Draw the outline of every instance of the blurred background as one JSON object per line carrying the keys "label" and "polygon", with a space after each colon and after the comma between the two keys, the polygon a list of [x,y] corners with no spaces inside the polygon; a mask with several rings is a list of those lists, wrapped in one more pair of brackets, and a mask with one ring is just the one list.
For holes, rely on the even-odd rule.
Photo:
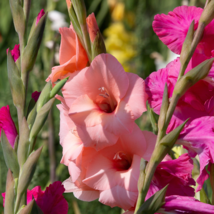
{"label": "blurred background", "polygon": [[[125,71],[136,73],[145,79],[150,73],[166,66],[167,63],[177,57],[166,48],[152,30],[152,22],[155,14],[162,13],[167,13],[176,7],[182,5],[195,5],[202,8],[206,0],[105,0],[85,0],[88,14],[94,12],[96,16],[98,24],[105,40],[107,52],[115,56],[123,66]],[[30,98],[33,91],[41,91],[45,84],[45,80],[51,72],[51,67],[58,64],[58,54],[60,42],[60,36],[58,32],[59,27],[69,27],[69,19],[65,0],[32,0],[28,30],[30,29],[34,19],[42,8],[49,12],[44,36],[34,69],[30,72],[28,102]],[[29,189],[39,185],[44,189],[48,185],[56,180],[64,181],[69,176],[67,167],[59,163],[63,152],[59,142],[59,112],[56,106],[59,102],[56,102],[46,124],[37,139],[37,147],[44,145],[42,154],[39,160],[35,175]],[[13,49],[14,45],[18,43],[18,38],[14,28],[8,0],[0,0],[0,108],[6,105],[10,105],[11,114],[16,124],[17,124],[16,110],[12,102],[7,74],[6,48]],[[116,214],[121,213],[121,209],[108,207],[96,201],[88,203],[79,201],[74,198],[72,194],[64,194],[69,204],[69,214],[78,214],[82,213],[93,214],[103,213]],[[5,183],[7,170],[4,162],[2,150],[0,145],[0,194],[5,192]],[[138,121],[142,129],[151,130],[151,126],[145,113]],[[2,197],[0,197],[0,213],[3,213]]]}

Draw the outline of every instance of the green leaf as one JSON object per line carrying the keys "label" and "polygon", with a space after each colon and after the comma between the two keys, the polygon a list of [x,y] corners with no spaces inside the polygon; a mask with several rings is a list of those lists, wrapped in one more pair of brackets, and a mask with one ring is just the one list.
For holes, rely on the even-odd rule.
{"label": "green leaf", "polygon": [[153,214],[155,213],[164,205],[165,201],[165,196],[167,189],[168,185],[166,186],[162,189],[157,192],[146,201],[144,202],[137,212],[137,214]]}
{"label": "green leaf", "polygon": [[16,179],[19,175],[19,165],[17,160],[17,156],[14,150],[8,140],[3,130],[1,130],[1,141],[4,157],[6,164],[9,170],[10,169],[12,171],[14,179],[15,177]]}

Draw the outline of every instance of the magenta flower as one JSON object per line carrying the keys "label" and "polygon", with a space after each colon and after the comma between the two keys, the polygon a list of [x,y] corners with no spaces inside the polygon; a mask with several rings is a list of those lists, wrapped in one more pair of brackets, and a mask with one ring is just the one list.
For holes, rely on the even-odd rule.
{"label": "magenta flower", "polygon": [[[169,132],[185,121],[186,119],[190,118],[189,123],[185,126],[184,130],[180,136],[180,144],[184,145],[188,149],[190,157],[195,157],[198,153],[200,161],[200,175],[197,181],[199,185],[196,190],[198,191],[202,188],[203,183],[208,177],[205,167],[210,163],[214,163],[213,153],[214,149],[212,144],[214,143],[213,137],[212,124],[214,113],[214,86],[205,80],[201,80],[192,87],[182,96],[177,105],[169,126],[167,131]],[[169,91],[169,97],[171,97],[175,84],[177,80],[178,74],[180,67],[180,62],[178,57],[177,59],[167,65],[167,67],[151,74],[146,80],[146,91],[150,97],[148,99],[151,106],[157,114],[159,114],[161,105],[164,88],[165,83],[167,83]],[[191,68],[190,64],[187,69],[187,73]],[[198,136],[197,138],[194,136]]]}
{"label": "magenta flower", "polygon": [[36,21],[36,25],[37,25],[39,21],[45,14],[45,12],[43,8],[38,14]]}
{"label": "magenta flower", "polygon": [[14,147],[15,140],[17,135],[18,135],[17,132],[16,127],[11,117],[10,112],[9,106],[2,106],[4,107],[0,108],[0,137],[1,135],[1,131],[3,128],[3,132],[4,130],[6,136],[12,147]]}
{"label": "magenta flower", "polygon": [[[14,47],[15,48],[10,51],[13,59],[14,59],[15,63],[17,61],[20,56],[20,51],[19,46],[21,45],[17,44],[19,45],[15,45]],[[7,54],[9,50],[10,49],[7,49]]]}
{"label": "magenta flower", "polygon": [[41,92],[36,91],[34,92],[33,92],[31,96],[32,98],[32,100],[33,98],[36,103],[38,99],[41,93]]}
{"label": "magenta flower", "polygon": [[[184,41],[190,25],[193,20],[195,20],[194,30],[196,30],[198,26],[198,22],[203,9],[193,6],[181,6],[176,8],[172,11],[168,13],[168,15],[163,14],[159,15],[159,14],[154,17],[153,26],[154,31],[162,42],[167,45],[169,49],[178,54],[182,53],[181,52],[182,46]],[[214,48],[214,41],[213,43],[214,33],[213,27],[214,25],[214,20],[208,25],[206,27],[203,36],[197,48],[197,51],[211,57],[211,52]]]}
{"label": "magenta flower", "polygon": [[166,196],[173,195],[187,196],[191,196],[193,197],[195,195],[194,190],[195,189],[189,186],[191,185],[195,185],[195,181],[193,180],[191,176],[193,168],[193,162],[191,158],[190,158],[188,154],[183,154],[183,155],[179,157],[180,158],[174,160],[162,161],[158,166],[156,170],[152,181],[146,198],[148,199],[149,198],[155,193],[163,188],[168,184],[169,184],[168,188],[167,189]]}
{"label": "magenta flower", "polygon": [[182,196],[172,195],[174,196],[169,196],[165,198],[165,203],[162,208],[157,212],[161,213],[168,214],[174,213],[172,214],[213,214],[214,212],[214,206],[209,204],[203,203],[195,199],[196,198]]}
{"label": "magenta flower", "polygon": [[[57,181],[52,184],[49,185],[49,187],[47,187],[45,191],[42,191],[40,186],[37,186],[35,187],[31,190],[27,190],[27,205],[34,198],[37,204],[43,212],[45,214],[67,214],[68,210],[68,204],[64,197],[63,198],[63,194],[65,190],[60,181]],[[3,204],[4,206],[5,194],[5,193],[2,194],[3,200]]]}

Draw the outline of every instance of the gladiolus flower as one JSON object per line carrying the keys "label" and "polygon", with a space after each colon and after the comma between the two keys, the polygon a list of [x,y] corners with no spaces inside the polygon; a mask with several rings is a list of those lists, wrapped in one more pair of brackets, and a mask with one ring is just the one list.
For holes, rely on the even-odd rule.
{"label": "gladiolus flower", "polygon": [[89,15],[86,20],[88,28],[90,39],[92,43],[94,42],[96,35],[97,37],[97,32],[99,31],[99,27],[98,27],[96,19],[94,13],[93,13]]}
{"label": "gladiolus flower", "polygon": [[193,162],[191,158],[190,158],[188,154],[184,154],[179,157],[179,158],[174,160],[162,161],[158,166],[156,170],[150,186],[150,188],[146,197],[146,199],[150,198],[155,193],[163,188],[168,184],[169,184],[168,188],[167,189],[166,196],[173,195],[187,196],[191,196],[193,197],[195,195],[194,190],[190,185],[195,185],[195,181],[191,177],[192,172],[193,168]]}
{"label": "gladiolus flower", "polygon": [[64,182],[64,186],[67,192],[74,192],[74,196],[81,200],[88,201],[94,200],[98,198],[100,202],[112,207],[118,206],[126,210],[129,209],[135,205],[138,195],[138,190],[137,185],[140,172],[140,162],[142,157],[148,160],[148,157],[150,157],[155,145],[155,140],[148,142],[147,139],[155,139],[154,133],[148,132],[142,132],[136,124],[132,134],[126,133],[121,137],[118,140],[114,145],[107,147],[97,152],[94,148],[87,147],[83,147],[81,154],[77,157],[75,161],[69,161],[73,163],[68,166],[71,177]]}
{"label": "gladiolus flower", "polygon": [[[34,198],[37,204],[44,214],[67,214],[68,210],[68,205],[66,200],[64,199],[63,194],[65,190],[60,181],[57,181],[52,184],[49,185],[49,187],[47,187],[45,191],[42,191],[40,186],[37,186],[32,189],[33,190],[27,190],[27,204],[33,200]],[[4,201],[5,199],[5,193],[2,194],[3,200]]]}
{"label": "gladiolus flower", "polygon": [[15,140],[17,135],[18,135],[17,132],[16,127],[11,117],[10,112],[9,106],[2,106],[4,107],[0,108],[0,137],[2,128],[8,140],[12,147],[14,147]]}
{"label": "gladiolus flower", "polygon": [[75,71],[79,71],[84,68],[85,68],[88,62],[88,58],[86,53],[79,40],[72,26],[69,27],[71,28],[64,27],[59,29],[59,31],[61,35],[61,42],[59,54],[59,59],[60,65],[52,68],[52,72],[46,81],[48,82],[50,79],[52,83],[53,83],[57,81],[59,79],[63,79],[66,77],[70,76],[75,75],[74,73]]}
{"label": "gladiolus flower", "polygon": [[67,82],[63,89],[63,94],[66,104],[69,109],[69,116],[73,121],[77,129],[78,134],[85,146],[93,147],[98,150],[116,143],[119,136],[125,132],[132,132],[136,119],[139,118],[146,109],[147,94],[145,92],[145,82],[135,74],[125,72],[120,64],[114,57],[109,54],[101,54],[92,61],[91,66],[84,69],[75,76],[74,78]]}
{"label": "gladiolus flower", "polygon": [[45,12],[43,8],[38,14],[36,21],[36,25],[37,25],[39,21],[45,14]]}
{"label": "gladiolus flower", "polygon": [[[13,59],[14,59],[14,62],[16,62],[20,56],[20,51],[19,46],[21,45],[17,44],[19,45],[15,45],[14,47],[15,48],[10,51]],[[7,49],[7,54],[9,50],[10,49]]]}
{"label": "gladiolus flower", "polygon": [[[196,190],[199,191],[203,185],[204,181],[208,178],[208,175],[205,167],[210,163],[214,163],[214,159],[213,154],[213,145],[212,147],[213,141],[213,127],[212,122],[214,118],[214,114],[213,110],[214,104],[214,86],[205,80],[207,79],[203,79],[198,82],[187,91],[180,99],[176,107],[170,123],[168,127],[167,132],[169,132],[175,128],[189,118],[188,122],[179,138],[179,144],[184,145],[186,149],[188,149],[190,157],[195,157],[198,153],[200,161],[200,175],[196,182],[200,183]],[[176,83],[180,67],[180,63],[179,58],[172,62],[167,65],[167,67],[151,74],[146,80],[146,91],[150,97],[148,99],[151,106],[158,115],[159,115],[161,106],[165,83],[167,83],[169,93],[169,97],[171,97]],[[188,72],[192,68],[190,64],[185,72]],[[198,136],[197,138],[194,136]]]}
{"label": "gladiolus flower", "polygon": [[36,91],[34,92],[33,92],[31,96],[32,98],[32,100],[33,98],[36,103],[38,99],[41,93],[41,92]]}

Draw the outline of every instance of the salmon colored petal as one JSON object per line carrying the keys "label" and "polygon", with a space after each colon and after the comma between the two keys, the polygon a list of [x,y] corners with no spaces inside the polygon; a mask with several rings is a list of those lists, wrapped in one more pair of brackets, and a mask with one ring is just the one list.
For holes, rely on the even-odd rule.
{"label": "salmon colored petal", "polygon": [[153,133],[148,131],[144,131],[142,132],[145,138],[147,145],[146,143],[147,147],[146,150],[143,156],[143,158],[147,161],[149,161],[154,150],[156,142],[157,136]]}
{"label": "salmon colored petal", "polygon": [[81,126],[77,128],[78,133],[83,142],[84,146],[88,147],[92,147],[96,149],[96,150],[100,150],[106,147],[113,145],[117,142],[118,138],[118,136],[116,136],[110,132],[103,128],[102,124],[99,124],[91,127],[87,127]]}
{"label": "salmon colored petal", "polygon": [[138,196],[138,192],[131,192],[126,190],[120,186],[116,186],[112,188],[101,192],[100,194],[99,201],[104,204],[109,206],[113,207],[117,206],[123,208],[121,209],[127,210],[134,206],[135,206],[136,201]]}
{"label": "salmon colored petal", "polygon": [[70,161],[68,167],[69,173],[73,182],[75,182],[78,178],[79,177],[81,172],[80,168],[78,168],[74,162]]}
{"label": "salmon colored petal", "polygon": [[61,28],[59,28],[59,32],[61,35],[61,42],[59,54],[59,60],[61,65],[69,61],[72,57],[76,55],[76,34],[73,29],[65,27]]}
{"label": "salmon colored petal", "polygon": [[134,119],[135,119],[139,118],[142,114],[143,112],[147,111],[146,104],[146,103],[148,96],[146,93],[145,88],[145,84],[144,80],[137,75],[132,73],[127,73],[129,80],[129,87],[125,96],[123,99],[130,107],[133,115],[134,115]]}
{"label": "salmon colored petal", "polygon": [[86,19],[87,24],[89,33],[90,39],[92,43],[94,42],[96,35],[97,37],[97,32],[99,31],[99,27],[98,27],[96,19],[94,13],[93,13],[89,15]]}
{"label": "salmon colored petal", "polygon": [[99,191],[96,191],[89,188],[84,190],[79,188],[72,182],[70,178],[66,180],[63,183],[65,190],[65,192],[74,192],[74,196],[80,200],[85,201],[92,201],[97,199],[98,197],[99,199]]}

